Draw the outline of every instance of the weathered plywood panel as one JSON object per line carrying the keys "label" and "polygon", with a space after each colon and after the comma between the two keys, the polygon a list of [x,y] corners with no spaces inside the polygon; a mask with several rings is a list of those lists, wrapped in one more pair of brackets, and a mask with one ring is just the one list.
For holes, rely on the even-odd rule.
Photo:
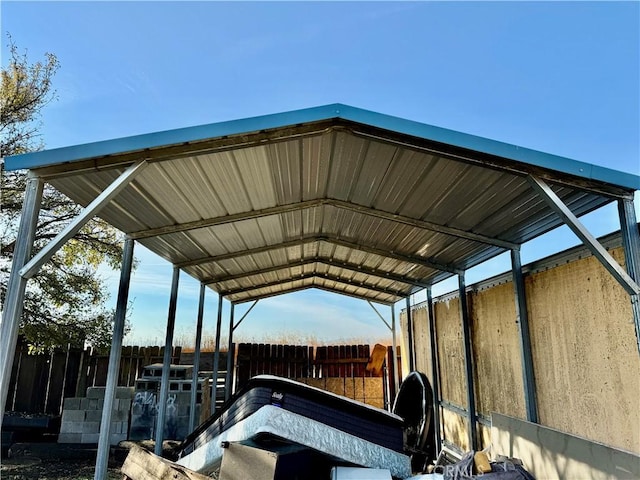
{"label": "weathered plywood panel", "polygon": [[447,401],[466,408],[467,402],[465,372],[464,353],[459,305],[459,299],[455,299],[445,302],[434,303],[434,312],[436,323],[436,329],[438,341],[438,350],[440,370],[440,381],[442,400]]}
{"label": "weathered plywood panel", "polygon": [[[640,389],[640,365],[629,299],[625,292],[595,258],[590,257],[529,276],[525,278],[528,301],[540,421],[544,425],[634,452],[640,452],[640,409],[637,402]],[[619,263],[624,262],[621,248],[611,252]]]}
{"label": "weathered plywood panel", "polygon": [[494,411],[521,418],[526,418],[518,328],[516,322],[515,300],[513,284],[510,282],[490,289],[472,293],[468,296],[472,336],[472,346],[475,368],[476,411],[487,416]]}
{"label": "weathered plywood panel", "polygon": [[[640,387],[640,362],[628,295],[596,259],[590,256],[525,276],[525,281],[537,391],[539,418],[543,425],[632,452],[640,453],[640,409],[636,406]],[[523,419],[525,412],[518,329],[515,320],[513,284],[508,282],[469,295],[469,302],[476,391],[476,407],[479,413],[486,415],[493,411]],[[440,371],[440,381],[443,401],[466,408],[466,389],[463,348],[458,298],[434,302]],[[431,375],[428,323],[423,305],[414,310],[414,335],[419,369]],[[447,412],[443,417],[446,439],[463,447],[467,444],[466,433],[462,434],[458,414]],[[615,259],[624,266],[622,248],[610,250]],[[403,341],[406,346],[406,322],[402,315]]]}
{"label": "weathered plywood panel", "polygon": [[444,437],[448,443],[452,443],[459,447],[464,451],[468,451],[470,449],[468,433],[468,422],[466,418],[451,411],[443,408],[442,413],[442,419],[444,430]]}
{"label": "weathered plywood panel", "polygon": [[414,341],[416,356],[416,370],[427,375],[433,386],[432,369],[432,358],[430,344],[430,333],[428,313],[427,308],[423,307],[414,310]]}

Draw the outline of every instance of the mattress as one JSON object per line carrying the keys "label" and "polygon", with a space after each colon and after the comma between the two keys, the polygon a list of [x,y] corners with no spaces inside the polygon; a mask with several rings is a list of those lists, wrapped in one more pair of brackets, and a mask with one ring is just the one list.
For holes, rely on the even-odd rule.
{"label": "mattress", "polygon": [[181,446],[179,464],[200,472],[212,471],[220,462],[223,450],[220,444],[225,441],[236,442],[268,435],[303,445],[345,462],[372,468],[388,468],[395,477],[403,478],[410,475],[410,460],[403,452],[403,419],[389,412],[284,378],[262,375],[251,379],[246,386],[224,405],[220,412],[212,417],[187,437]]}

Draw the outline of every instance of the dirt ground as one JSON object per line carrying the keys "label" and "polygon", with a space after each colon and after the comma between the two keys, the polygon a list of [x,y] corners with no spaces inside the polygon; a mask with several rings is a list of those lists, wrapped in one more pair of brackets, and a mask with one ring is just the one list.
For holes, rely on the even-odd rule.
{"label": "dirt ground", "polygon": [[[93,480],[95,471],[96,446],[49,443],[18,443],[11,447],[9,458],[3,458],[0,465],[0,479],[5,480]],[[120,469],[131,446],[131,442],[123,442],[117,447],[110,450],[107,480],[122,480],[123,476]],[[153,451],[153,442],[136,442],[139,446]],[[164,445],[164,456],[170,456],[174,444]]]}

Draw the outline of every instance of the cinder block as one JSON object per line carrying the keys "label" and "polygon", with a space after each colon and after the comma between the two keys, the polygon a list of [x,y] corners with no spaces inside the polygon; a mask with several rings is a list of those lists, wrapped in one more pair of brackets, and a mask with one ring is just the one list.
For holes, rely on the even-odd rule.
{"label": "cinder block", "polygon": [[64,399],[63,410],[80,410],[80,408],[81,398],[77,397],[69,397]]}
{"label": "cinder block", "polygon": [[63,412],[61,421],[62,423],[71,422],[83,422],[85,419],[85,410],[81,410],[75,409],[76,410],[68,409],[64,409]]}
{"label": "cinder block", "polygon": [[111,421],[124,421],[128,420],[129,416],[129,412],[128,410],[126,411],[113,411],[111,417]]}
{"label": "cinder block", "polygon": [[68,433],[73,434],[77,433],[79,434],[83,432],[83,428],[84,422],[62,422],[61,425],[60,433]]}
{"label": "cinder block", "polygon": [[85,421],[82,425],[82,431],[83,435],[86,434],[95,434],[99,433],[100,423],[101,422],[89,422]]}
{"label": "cinder block", "polygon": [[134,387],[117,387],[116,391],[116,395],[115,398],[120,399],[133,399],[135,391]]}
{"label": "cinder block", "polygon": [[115,399],[114,408],[115,408],[120,411],[129,411],[131,407],[132,401],[133,400],[127,399]]}
{"label": "cinder block", "polygon": [[100,422],[101,420],[102,414],[102,410],[88,410],[86,412],[84,420],[88,422]]}
{"label": "cinder block", "polygon": [[82,436],[81,443],[86,444],[97,444],[99,440],[99,433],[83,433]]}
{"label": "cinder block", "polygon": [[87,390],[87,398],[97,399],[98,398],[104,398],[105,392],[105,387],[89,387]]}
{"label": "cinder block", "polygon": [[80,407],[80,409],[84,410],[88,410],[89,408],[90,403],[90,399],[88,398],[81,398]]}
{"label": "cinder block", "polygon": [[89,398],[87,410],[96,410],[99,408],[98,399],[96,398]]}
{"label": "cinder block", "polygon": [[58,436],[58,443],[81,443],[82,438],[82,434],[80,433],[63,433],[61,432]]}

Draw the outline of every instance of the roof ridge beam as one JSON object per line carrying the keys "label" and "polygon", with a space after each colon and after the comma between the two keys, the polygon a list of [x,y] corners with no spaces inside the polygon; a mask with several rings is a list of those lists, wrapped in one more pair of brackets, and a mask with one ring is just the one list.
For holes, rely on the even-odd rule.
{"label": "roof ridge beam", "polygon": [[[222,290],[218,293],[222,296],[226,297],[252,291],[276,286],[297,281],[309,279],[318,279],[332,281],[350,287],[363,288],[370,291],[382,294],[394,296],[400,298],[407,296],[400,291],[387,289],[366,284],[362,282],[351,282],[338,276],[329,274],[320,274],[316,272],[310,272],[298,276],[274,281],[259,285],[232,290]],[[252,297],[253,301],[259,297]]]}
{"label": "roof ridge beam", "polygon": [[257,218],[311,208],[323,205],[327,203],[327,199],[315,199],[306,201],[274,206],[262,209],[254,210],[189,222],[133,232],[128,235],[132,238],[136,240],[192,230]]}
{"label": "roof ridge beam", "polygon": [[[234,301],[235,304],[240,304],[256,300],[260,300],[264,299],[297,292],[312,289],[314,288],[334,294],[342,295],[362,300],[362,296],[355,295],[344,291],[323,286],[313,284],[311,285],[305,285],[298,287],[294,287],[283,291],[275,292],[249,297],[247,299],[237,300]],[[387,302],[371,297],[369,300],[386,305],[392,305],[396,300]],[[395,296],[399,299],[403,298]]]}
{"label": "roof ridge beam", "polygon": [[510,250],[519,250],[520,246],[519,244],[451,227],[437,223],[409,217],[344,201],[335,199],[329,199],[326,204],[339,208],[371,216],[404,224],[413,227],[432,231],[445,234],[472,241],[501,247]]}
{"label": "roof ridge beam", "polygon": [[379,278],[383,280],[387,280],[423,288],[428,288],[430,284],[413,279],[403,277],[392,273],[360,266],[347,262],[335,261],[322,257],[315,257],[278,265],[259,270],[226,277],[220,277],[204,281],[208,284],[216,284],[262,274],[269,273],[288,268],[303,266],[315,263],[319,263],[327,266],[345,269],[357,273],[365,274]]}

